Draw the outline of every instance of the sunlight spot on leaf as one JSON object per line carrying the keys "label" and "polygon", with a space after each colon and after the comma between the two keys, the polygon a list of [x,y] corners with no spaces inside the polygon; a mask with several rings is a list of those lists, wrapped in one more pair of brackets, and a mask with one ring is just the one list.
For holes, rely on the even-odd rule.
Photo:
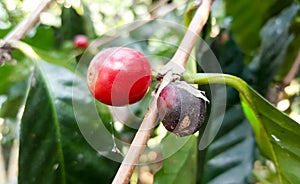
{"label": "sunlight spot on leaf", "polygon": [[53,170],[57,170],[59,166],[59,164],[57,163],[53,165]]}
{"label": "sunlight spot on leaf", "polygon": [[114,129],[118,132],[119,132],[123,130],[124,126],[121,122],[117,121],[115,121],[114,124]]}
{"label": "sunlight spot on leaf", "polygon": [[271,135],[273,139],[277,142],[280,142],[280,139],[275,136],[276,135]]}

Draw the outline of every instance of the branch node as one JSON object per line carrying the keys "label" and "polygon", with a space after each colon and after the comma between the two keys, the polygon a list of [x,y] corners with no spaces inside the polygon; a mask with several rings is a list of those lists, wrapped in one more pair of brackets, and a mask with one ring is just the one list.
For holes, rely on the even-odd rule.
{"label": "branch node", "polygon": [[172,60],[169,62],[161,68],[160,69],[158,72],[157,78],[158,80],[162,80],[165,75],[170,72],[172,74],[173,80],[171,81],[175,81],[180,79],[182,75],[182,74],[185,70],[185,68],[184,68],[180,65],[175,62],[173,62]]}
{"label": "branch node", "polygon": [[0,66],[4,65],[7,62],[11,62],[12,60],[11,51],[12,53],[12,48],[10,44],[6,43],[4,43],[1,39],[0,44]]}

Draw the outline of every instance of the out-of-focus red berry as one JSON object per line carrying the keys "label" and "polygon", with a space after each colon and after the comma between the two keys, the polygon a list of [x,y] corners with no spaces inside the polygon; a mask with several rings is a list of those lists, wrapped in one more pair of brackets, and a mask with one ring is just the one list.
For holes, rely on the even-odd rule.
{"label": "out-of-focus red berry", "polygon": [[74,44],[76,48],[87,48],[89,44],[89,40],[87,36],[85,35],[78,35],[74,37]]}

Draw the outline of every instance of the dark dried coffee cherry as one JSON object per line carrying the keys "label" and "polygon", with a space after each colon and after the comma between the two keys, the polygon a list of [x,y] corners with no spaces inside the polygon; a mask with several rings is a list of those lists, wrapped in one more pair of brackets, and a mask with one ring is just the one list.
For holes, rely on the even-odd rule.
{"label": "dark dried coffee cherry", "polygon": [[183,81],[176,81],[178,82],[173,82],[166,86],[161,92],[158,99],[157,104],[159,114],[159,118],[161,119],[163,124],[167,130],[172,132],[176,135],[181,137],[191,135],[198,131],[200,127],[203,123],[205,119],[206,107],[206,101],[208,101],[202,92],[194,88],[190,85]]}

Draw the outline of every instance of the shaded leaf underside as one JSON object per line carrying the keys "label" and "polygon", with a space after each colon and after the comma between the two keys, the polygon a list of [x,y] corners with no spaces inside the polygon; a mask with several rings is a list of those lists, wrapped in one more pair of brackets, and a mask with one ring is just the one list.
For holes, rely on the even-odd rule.
{"label": "shaded leaf underside", "polygon": [[[21,124],[20,147],[19,170],[19,179],[20,183],[97,183],[110,183],[119,164],[101,156],[87,144],[79,129],[74,116],[74,110],[72,104],[72,88],[78,88],[77,91],[80,91],[81,85],[86,83],[83,79],[78,79],[79,83],[73,84],[74,77],[79,77],[67,70],[61,67],[46,63],[39,59],[35,64],[34,74],[31,79],[31,85],[29,91]],[[87,95],[76,96],[78,101],[86,102]],[[87,117],[81,117],[84,119],[90,119]]]}

